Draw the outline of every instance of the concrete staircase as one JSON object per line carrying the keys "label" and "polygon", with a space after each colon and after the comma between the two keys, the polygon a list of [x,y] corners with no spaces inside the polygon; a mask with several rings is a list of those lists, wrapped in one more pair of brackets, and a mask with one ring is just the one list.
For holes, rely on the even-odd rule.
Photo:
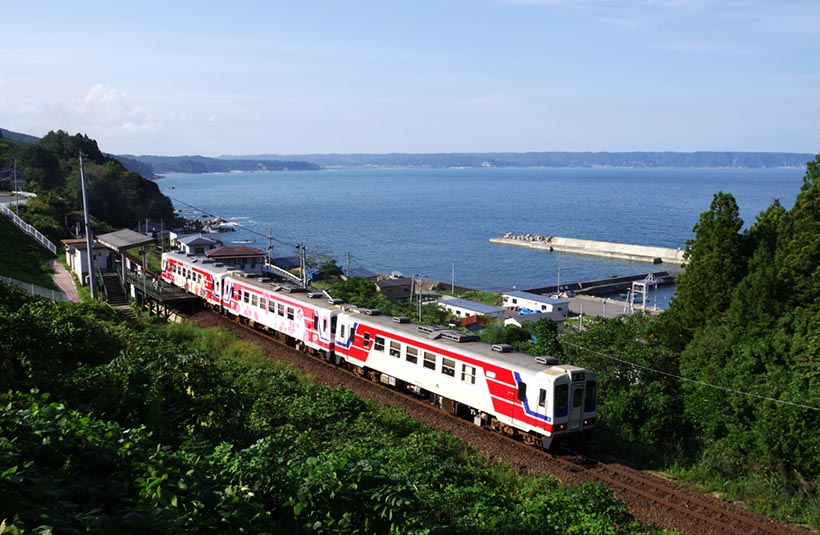
{"label": "concrete staircase", "polygon": [[132,308],[129,306],[128,299],[120,284],[119,276],[115,273],[102,273],[103,283],[106,290],[106,299],[108,304],[113,308],[117,309],[120,313],[129,318],[135,318],[136,316]]}

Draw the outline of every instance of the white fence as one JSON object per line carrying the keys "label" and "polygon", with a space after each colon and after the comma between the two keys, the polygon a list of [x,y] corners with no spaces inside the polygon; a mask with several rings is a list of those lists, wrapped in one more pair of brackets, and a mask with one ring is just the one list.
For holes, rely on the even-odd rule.
{"label": "white fence", "polygon": [[0,280],[2,280],[19,287],[23,290],[32,295],[36,295],[57,301],[68,301],[69,299],[67,295],[58,291],[45,288],[29,283],[3,276],[0,276]]}
{"label": "white fence", "polygon": [[6,216],[16,225],[31,236],[54,254],[57,255],[57,247],[34,227],[30,225],[20,218],[5,204],[0,204],[0,212]]}

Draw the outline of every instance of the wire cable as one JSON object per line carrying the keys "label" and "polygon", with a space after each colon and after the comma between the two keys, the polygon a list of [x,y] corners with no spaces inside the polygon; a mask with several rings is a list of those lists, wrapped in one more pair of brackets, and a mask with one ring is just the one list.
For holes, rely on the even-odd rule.
{"label": "wire cable", "polygon": [[713,388],[728,392],[750,397],[773,402],[820,412],[820,408],[759,395],[745,392],[693,379],[666,372],[615,357],[569,342],[561,340],[561,344],[565,344],[596,355],[638,368],[699,385]]}

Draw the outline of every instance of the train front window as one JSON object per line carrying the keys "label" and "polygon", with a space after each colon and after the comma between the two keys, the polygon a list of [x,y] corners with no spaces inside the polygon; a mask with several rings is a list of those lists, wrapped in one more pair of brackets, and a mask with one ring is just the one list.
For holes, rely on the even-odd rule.
{"label": "train front window", "polygon": [[566,416],[568,413],[568,385],[564,384],[555,387],[555,410],[556,416]]}
{"label": "train front window", "polygon": [[584,388],[573,388],[573,397],[572,402],[573,404],[573,408],[578,408],[582,406],[583,402],[584,392]]}
{"label": "train front window", "polygon": [[597,404],[597,381],[591,380],[586,382],[586,392],[585,397],[584,408],[585,412],[590,412],[596,410]]}
{"label": "train front window", "polygon": [[546,390],[542,388],[542,389],[539,390],[539,399],[538,403],[539,407],[546,407],[547,400],[547,394]]}

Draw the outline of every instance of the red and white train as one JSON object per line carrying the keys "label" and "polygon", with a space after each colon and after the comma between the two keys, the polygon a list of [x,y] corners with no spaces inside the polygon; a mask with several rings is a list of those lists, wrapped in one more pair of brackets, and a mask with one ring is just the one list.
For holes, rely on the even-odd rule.
{"label": "red and white train", "polygon": [[425,396],[448,411],[510,436],[521,436],[525,442],[548,449],[554,438],[588,432],[594,428],[597,420],[597,378],[593,371],[560,363],[554,357],[535,357],[517,352],[507,345],[491,345],[479,341],[476,335],[445,328],[413,324],[408,318],[383,316],[376,311],[345,305],[324,295],[232,269],[201,256],[191,256],[180,253],[164,253],[162,279],[201,297],[213,308],[283,338],[290,345],[325,358],[375,380]]}

